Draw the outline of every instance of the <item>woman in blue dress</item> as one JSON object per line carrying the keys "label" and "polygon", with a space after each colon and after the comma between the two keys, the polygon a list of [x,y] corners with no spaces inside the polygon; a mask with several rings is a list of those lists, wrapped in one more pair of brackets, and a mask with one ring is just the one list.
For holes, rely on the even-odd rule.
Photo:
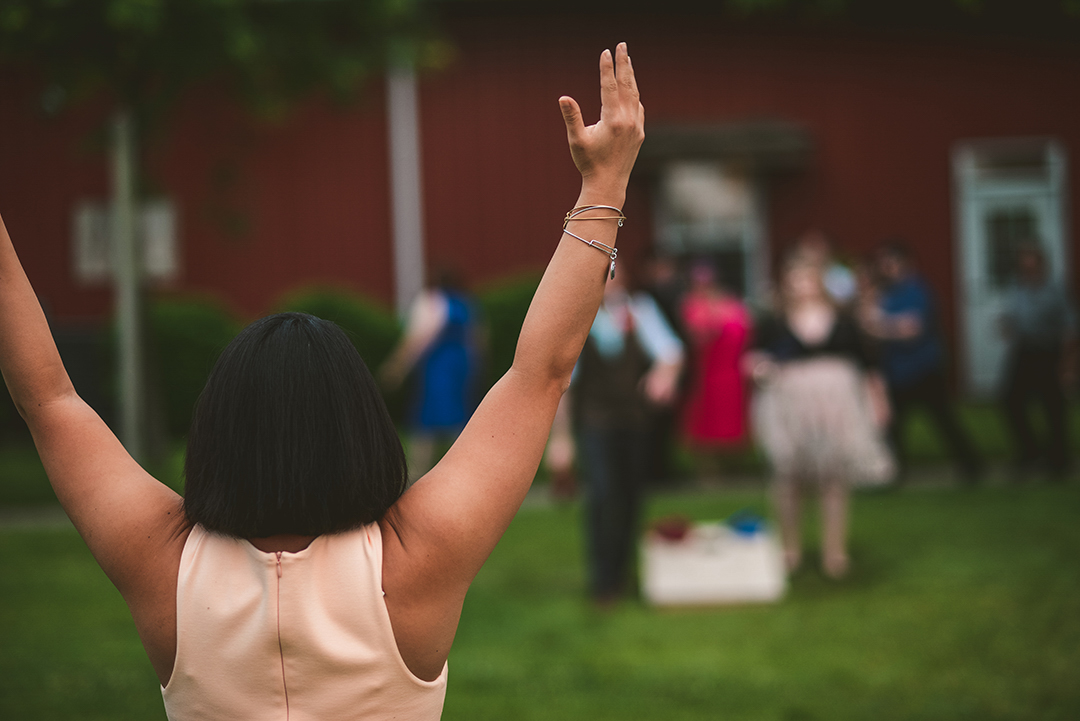
{"label": "woman in blue dress", "polygon": [[412,305],[403,338],[384,366],[383,377],[388,386],[397,386],[412,369],[416,369],[416,387],[410,410],[409,470],[411,478],[417,478],[432,468],[438,442],[453,443],[475,408],[476,380],[480,354],[479,350],[477,314],[473,300],[462,290],[451,272],[439,272],[436,282],[421,292]]}

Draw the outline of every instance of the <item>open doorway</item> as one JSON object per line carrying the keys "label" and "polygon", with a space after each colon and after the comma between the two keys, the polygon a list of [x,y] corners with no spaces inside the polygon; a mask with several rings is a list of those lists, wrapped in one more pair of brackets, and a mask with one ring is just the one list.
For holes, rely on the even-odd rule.
{"label": "open doorway", "polygon": [[659,253],[671,257],[713,260],[720,278],[731,291],[747,300],[761,300],[768,291],[768,254],[765,241],[765,223],[760,185],[751,174],[737,164],[718,161],[675,160],[665,164],[660,171],[655,214],[655,236]]}
{"label": "open doorway", "polygon": [[1016,250],[1021,243],[1035,240],[1044,252],[1053,283],[1069,284],[1064,200],[1066,165],[1064,150],[1055,141],[1040,139],[971,141],[958,146],[953,155],[953,171],[956,190],[956,204],[959,296],[961,300],[964,356],[963,375],[969,393],[988,397],[999,389],[1006,345],[999,326],[1007,293],[1014,281]]}

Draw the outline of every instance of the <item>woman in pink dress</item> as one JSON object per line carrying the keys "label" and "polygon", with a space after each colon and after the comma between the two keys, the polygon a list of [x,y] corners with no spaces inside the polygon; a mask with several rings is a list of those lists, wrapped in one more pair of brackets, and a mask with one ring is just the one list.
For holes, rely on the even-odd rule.
{"label": "woman in pink dress", "polygon": [[727,448],[742,445],[747,437],[746,400],[741,362],[749,341],[752,325],[750,314],[741,301],[717,283],[713,267],[702,262],[691,269],[691,289],[682,303],[681,311],[683,326],[693,352],[693,370],[684,413],[684,432],[694,446],[706,448]]}

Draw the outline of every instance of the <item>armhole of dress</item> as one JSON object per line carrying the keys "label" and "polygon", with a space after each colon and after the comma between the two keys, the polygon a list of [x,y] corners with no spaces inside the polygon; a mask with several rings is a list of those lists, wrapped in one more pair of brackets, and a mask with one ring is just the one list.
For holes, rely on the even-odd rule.
{"label": "armhole of dress", "polygon": [[192,558],[207,532],[200,524],[194,524],[185,542],[178,570],[175,592],[176,616],[176,647],[174,655],[172,670],[168,682],[160,687],[163,695],[169,690],[180,666],[182,658],[181,627],[181,600],[180,587],[181,579],[192,563]]}
{"label": "armhole of dress", "polygon": [[385,593],[382,582],[383,571],[382,566],[383,561],[382,532],[379,523],[372,523],[364,527],[367,543],[371,546],[374,563],[372,571],[375,575],[376,585],[380,592],[375,601],[388,634],[391,647],[390,651],[394,657],[398,666],[406,679],[410,682],[425,689],[436,689],[445,685],[448,671],[448,662],[444,662],[441,672],[434,680],[428,681],[420,678],[411,671],[405,662],[401,654],[385,600]]}

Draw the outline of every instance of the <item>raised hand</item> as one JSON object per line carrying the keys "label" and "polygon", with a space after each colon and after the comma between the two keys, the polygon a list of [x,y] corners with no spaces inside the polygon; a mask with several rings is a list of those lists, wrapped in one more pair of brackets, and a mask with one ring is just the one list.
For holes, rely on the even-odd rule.
{"label": "raised hand", "polygon": [[595,125],[585,126],[579,105],[572,97],[564,96],[559,100],[566,127],[571,154],[587,188],[594,186],[601,193],[613,191],[623,192],[644,137],[644,109],[640,101],[637,85],[626,44],[620,42],[613,58],[610,50],[605,50],[600,56],[600,80],[602,105],[600,119]]}
{"label": "raised hand", "polygon": [[590,242],[614,248],[619,227],[609,206],[620,208],[625,200],[626,184],[642,141],[644,115],[625,44],[618,45],[614,56],[607,50],[600,57],[602,112],[598,123],[585,127],[578,104],[568,96],[560,99],[572,155],[582,177],[581,193],[569,209],[594,204],[569,222],[585,237],[559,232],[561,217],[547,219],[558,244],[537,290],[519,335],[513,365],[488,393],[452,447],[435,468],[411,486],[381,523],[383,542],[383,587],[398,646],[414,671],[421,669],[433,677],[442,667],[455,632],[465,592],[521,504],[536,473],[558,408],[604,292],[610,255]]}

